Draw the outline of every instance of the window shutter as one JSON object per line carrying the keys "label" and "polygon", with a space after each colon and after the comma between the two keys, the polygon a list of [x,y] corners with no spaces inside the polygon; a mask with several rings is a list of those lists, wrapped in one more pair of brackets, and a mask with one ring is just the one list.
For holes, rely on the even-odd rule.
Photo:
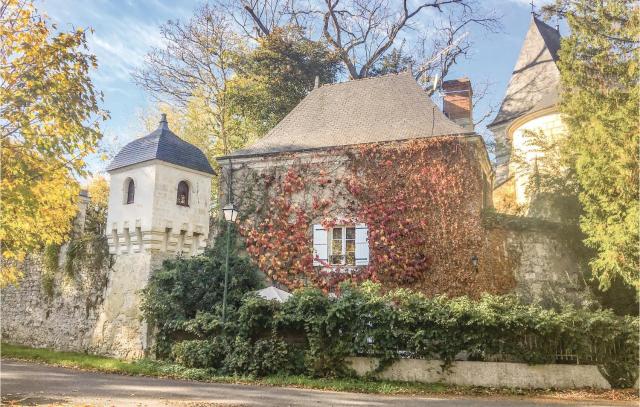
{"label": "window shutter", "polygon": [[313,262],[313,266],[322,266],[322,263],[315,258],[317,257],[324,262],[328,261],[328,232],[323,226],[319,224],[315,224],[313,227],[313,247],[314,251],[313,255],[314,259]]}
{"label": "window shutter", "polygon": [[368,227],[364,224],[357,224],[355,231],[355,266],[365,266],[369,264],[369,255],[368,232]]}

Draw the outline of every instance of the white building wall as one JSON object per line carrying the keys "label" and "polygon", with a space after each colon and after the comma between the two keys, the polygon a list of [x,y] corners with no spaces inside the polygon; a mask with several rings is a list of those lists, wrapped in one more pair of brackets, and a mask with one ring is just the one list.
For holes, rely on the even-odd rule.
{"label": "white building wall", "polygon": [[[211,197],[211,175],[157,160],[154,160],[111,171],[110,192],[107,225],[107,234],[109,241],[110,253],[115,254],[138,253],[146,251],[159,252],[181,252],[188,255],[202,252],[206,246],[209,229],[209,209]],[[189,206],[177,205],[177,192],[178,182],[185,180],[189,185]],[[135,184],[134,204],[126,204],[127,181],[130,177]]]}
{"label": "white building wall", "polygon": [[514,174],[516,202],[520,205],[525,205],[529,203],[531,198],[527,192],[531,172],[535,165],[536,160],[544,155],[539,151],[535,145],[531,144],[531,133],[544,134],[544,137],[552,139],[564,136],[566,132],[559,113],[553,112],[542,116],[534,118],[521,124],[513,131],[512,142],[512,156],[519,157],[524,163],[512,159],[509,172]]}
{"label": "white building wall", "polygon": [[[153,202],[153,232],[162,234],[159,249],[163,251],[181,251],[185,253],[193,253],[202,251],[206,245],[206,241],[209,231],[209,209],[211,201],[211,175],[194,171],[163,162],[159,162],[157,166],[155,195]],[[178,184],[182,181],[186,181],[189,185],[189,207],[177,205],[177,192]],[[154,239],[157,244],[159,239]]]}
{"label": "white building wall", "polygon": [[[141,251],[137,245],[138,231],[147,231],[152,229],[152,213],[150,209],[153,202],[156,174],[156,166],[150,161],[127,167],[110,172],[110,190],[107,220],[107,233],[111,254],[118,254]],[[127,181],[130,177],[134,181],[135,186],[134,203],[126,204]]]}

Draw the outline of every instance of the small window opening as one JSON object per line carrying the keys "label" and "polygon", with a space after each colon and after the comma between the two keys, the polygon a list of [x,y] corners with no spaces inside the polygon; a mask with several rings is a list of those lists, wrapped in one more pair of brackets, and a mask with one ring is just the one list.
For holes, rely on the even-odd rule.
{"label": "small window opening", "polygon": [[330,263],[334,265],[355,265],[355,227],[350,227],[345,226],[341,227],[335,227],[331,230]]}
{"label": "small window opening", "polygon": [[126,204],[130,204],[134,203],[135,191],[135,185],[133,180],[129,179],[127,183],[127,185]]}
{"label": "small window opening", "polygon": [[184,206],[189,206],[189,186],[187,182],[185,181],[181,181],[178,185],[177,198],[177,205]]}

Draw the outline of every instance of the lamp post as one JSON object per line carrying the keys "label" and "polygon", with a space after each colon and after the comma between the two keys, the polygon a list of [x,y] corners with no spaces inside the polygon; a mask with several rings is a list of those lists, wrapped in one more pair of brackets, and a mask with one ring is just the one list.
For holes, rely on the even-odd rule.
{"label": "lamp post", "polygon": [[223,297],[222,320],[223,326],[226,321],[226,311],[227,295],[228,285],[229,263],[230,239],[231,228],[231,224],[236,222],[238,214],[237,210],[234,208],[233,204],[229,203],[222,210],[227,224],[227,228],[226,232],[227,236],[226,246],[225,267],[224,284]]}

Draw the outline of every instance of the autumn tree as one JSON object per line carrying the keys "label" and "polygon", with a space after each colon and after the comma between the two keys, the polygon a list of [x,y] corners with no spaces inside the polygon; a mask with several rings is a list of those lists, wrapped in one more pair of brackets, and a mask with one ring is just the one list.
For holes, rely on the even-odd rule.
{"label": "autumn tree", "polygon": [[22,261],[29,254],[47,245],[62,243],[67,236],[77,210],[78,184],[75,178],[86,174],[85,158],[94,151],[101,136],[98,125],[100,120],[106,118],[106,113],[98,107],[102,95],[95,90],[88,72],[97,67],[96,57],[88,53],[86,31],[80,28],[69,32],[60,31],[48,21],[47,16],[39,13],[32,2],[24,0],[1,0],[0,5],[0,135],[2,167],[0,185],[2,204],[0,212],[0,240],[2,247],[2,259],[6,262],[0,277],[3,284],[16,282],[19,277],[18,268],[6,265]]}
{"label": "autumn tree", "polygon": [[329,50],[327,44],[322,41],[313,41],[304,37],[300,29],[295,26],[285,28],[274,28],[269,34],[259,38],[256,47],[243,55],[239,55],[236,65],[236,76],[232,79],[230,87],[230,98],[233,111],[240,117],[252,124],[259,136],[272,128],[292,110],[313,88],[316,76],[320,84],[335,82],[340,66],[337,56]]}
{"label": "autumn tree", "polygon": [[172,103],[186,110],[196,99],[204,110],[200,120],[207,121],[206,125],[213,130],[222,154],[226,154],[233,150],[235,145],[243,145],[243,132],[234,132],[232,116],[228,106],[227,91],[228,83],[233,73],[232,64],[234,56],[242,50],[243,45],[241,39],[232,29],[230,20],[224,14],[208,5],[204,5],[196,10],[195,14],[187,21],[169,21],[159,28],[166,46],[162,48],[154,48],[147,54],[145,66],[134,74],[134,80],[159,101]]}
{"label": "autumn tree", "polygon": [[414,61],[413,72],[416,78],[431,83],[437,71],[443,79],[455,63],[469,52],[472,46],[468,31],[473,25],[491,31],[499,28],[497,15],[483,10],[479,3],[473,0],[432,0],[428,1],[364,0],[326,0],[317,2],[270,0],[246,0],[239,2],[218,0],[218,4],[226,5],[231,14],[247,33],[256,33],[257,37],[269,35],[275,26],[286,24],[293,24],[303,29],[308,39],[324,39],[332,50],[337,54],[350,79],[357,79],[375,75],[385,57],[390,62],[410,33],[415,46],[411,48],[410,57]]}

